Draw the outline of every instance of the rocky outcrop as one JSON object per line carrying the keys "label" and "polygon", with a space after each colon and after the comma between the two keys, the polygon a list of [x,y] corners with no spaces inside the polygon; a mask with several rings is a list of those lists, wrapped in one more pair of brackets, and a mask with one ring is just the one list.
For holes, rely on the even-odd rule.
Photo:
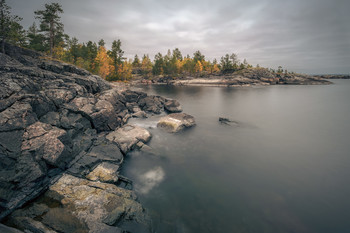
{"label": "rocky outcrop", "polygon": [[[331,81],[325,80],[326,76],[314,76],[302,74],[290,73],[278,73],[268,69],[264,68],[246,68],[248,69],[239,70],[235,72],[231,73],[217,74],[207,74],[200,77],[194,77],[190,76],[182,77],[161,77],[156,77],[152,80],[153,84],[179,85],[200,86],[243,86],[266,85],[308,85],[327,84],[331,84]],[[141,79],[141,84],[144,84]]]}
{"label": "rocky outcrop", "polygon": [[[144,147],[151,137],[148,131],[131,125],[123,126],[130,117],[147,117],[147,114],[158,114],[165,110],[176,111],[182,107],[175,101],[171,101],[159,96],[149,96],[145,93],[127,90],[119,91],[100,78],[74,66],[56,61],[35,52],[6,44],[6,54],[0,53],[0,220],[7,216],[8,221],[19,229],[34,232],[74,232],[75,228],[82,232],[103,232],[109,230],[116,232],[125,230],[123,223],[143,228],[147,225],[144,211],[132,191],[117,187],[121,180],[129,181],[119,175],[118,169],[122,164],[125,155],[132,149]],[[39,196],[40,198],[21,209],[17,209]]]}
{"label": "rocky outcrop", "polygon": [[193,126],[196,124],[195,121],[194,117],[185,113],[173,113],[161,118],[158,122],[157,127],[162,128],[169,132],[175,133],[186,128],[188,128]]}
{"label": "rocky outcrop", "polygon": [[348,74],[347,76],[346,74],[342,75],[338,74],[339,75],[315,75],[315,77],[326,79],[350,79],[350,75]]}

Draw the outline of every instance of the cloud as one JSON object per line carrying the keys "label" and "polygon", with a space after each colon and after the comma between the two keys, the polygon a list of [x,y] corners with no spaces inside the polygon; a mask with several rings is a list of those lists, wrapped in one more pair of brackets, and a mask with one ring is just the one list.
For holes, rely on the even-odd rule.
{"label": "cloud", "polygon": [[[136,54],[148,54],[152,57],[158,52],[166,53],[168,49],[179,48],[185,56],[199,50],[210,59],[219,58],[226,53],[236,52],[242,60],[246,58],[251,63],[275,68],[281,65],[289,70],[311,73],[350,73],[350,49],[350,15],[348,11],[350,4],[349,0],[307,0],[282,1],[274,0],[249,0],[245,1],[231,0],[206,0],[196,1],[180,0],[176,1],[156,0],[103,0],[99,1],[91,0],[59,0],[66,12],[62,16],[66,32],[82,41],[105,39],[108,46],[115,38],[120,38],[126,55],[131,58]],[[25,26],[30,25],[34,19],[33,11],[43,8],[44,0],[11,0],[10,4],[15,12],[23,17]]]}

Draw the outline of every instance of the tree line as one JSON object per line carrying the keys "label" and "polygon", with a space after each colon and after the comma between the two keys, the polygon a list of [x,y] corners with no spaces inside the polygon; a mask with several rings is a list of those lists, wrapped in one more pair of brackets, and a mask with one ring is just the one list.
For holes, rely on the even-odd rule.
{"label": "tree line", "polygon": [[213,61],[207,60],[203,54],[199,51],[195,52],[192,57],[188,55],[183,56],[180,50],[176,47],[173,51],[168,50],[167,54],[157,53],[152,61],[149,56],[145,54],[140,58],[136,54],[133,60],[124,58],[124,52],[121,47],[122,43],[118,38],[112,42],[111,49],[107,50],[103,39],[97,42],[89,41],[86,43],[80,43],[76,37],[71,37],[64,33],[64,26],[61,20],[61,16],[64,12],[62,6],[58,3],[45,4],[43,9],[34,12],[36,19],[40,22],[37,26],[35,22],[25,31],[20,23],[23,18],[11,15],[10,9],[5,0],[0,0],[0,21],[1,43],[1,52],[5,52],[4,43],[7,42],[23,47],[46,53],[56,59],[71,63],[87,70],[94,74],[98,74],[107,80],[127,80],[131,78],[133,74],[138,74],[146,77],[150,77],[156,75],[164,75],[175,76],[188,75],[199,76],[209,74],[217,74],[228,73],[243,69],[252,67],[245,59],[241,63],[235,53],[223,55],[219,62],[215,59]]}

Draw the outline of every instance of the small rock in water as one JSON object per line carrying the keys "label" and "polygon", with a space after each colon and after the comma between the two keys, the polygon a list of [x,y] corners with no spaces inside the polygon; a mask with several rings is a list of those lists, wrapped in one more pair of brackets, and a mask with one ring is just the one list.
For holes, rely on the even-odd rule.
{"label": "small rock in water", "polygon": [[219,117],[219,122],[222,124],[230,125],[235,124],[233,125],[238,125],[238,122],[230,120],[229,118]]}
{"label": "small rock in water", "polygon": [[191,127],[195,125],[196,124],[195,121],[194,117],[188,114],[184,113],[173,113],[161,118],[158,123],[157,126],[158,127],[165,129],[166,131],[174,133],[179,131],[185,128]]}

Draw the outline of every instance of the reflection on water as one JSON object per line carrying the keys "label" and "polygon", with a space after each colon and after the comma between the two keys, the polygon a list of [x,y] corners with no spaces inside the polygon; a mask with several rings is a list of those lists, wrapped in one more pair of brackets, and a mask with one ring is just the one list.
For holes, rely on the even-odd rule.
{"label": "reflection on water", "polygon": [[[148,93],[160,95],[179,100],[182,104],[185,112],[196,117],[197,126],[177,134],[170,134],[156,128],[158,116],[130,121],[149,129],[153,136],[149,144],[153,153],[134,152],[128,155],[123,173],[134,181],[134,187],[144,205],[152,215],[154,232],[322,232],[350,232],[350,203],[349,199],[350,193],[349,179],[350,175],[350,126],[348,122],[350,118],[350,80],[338,80],[335,85],[323,86],[278,86],[251,88],[183,87],[150,86],[144,88]],[[218,122],[218,117],[227,117],[237,122],[237,125],[223,125]]]}
{"label": "reflection on water", "polygon": [[139,175],[137,180],[139,181],[136,183],[135,190],[140,193],[144,194],[148,194],[151,190],[152,189],[161,183],[164,179],[165,175],[164,170],[160,167],[156,167],[152,169],[143,174]]}

